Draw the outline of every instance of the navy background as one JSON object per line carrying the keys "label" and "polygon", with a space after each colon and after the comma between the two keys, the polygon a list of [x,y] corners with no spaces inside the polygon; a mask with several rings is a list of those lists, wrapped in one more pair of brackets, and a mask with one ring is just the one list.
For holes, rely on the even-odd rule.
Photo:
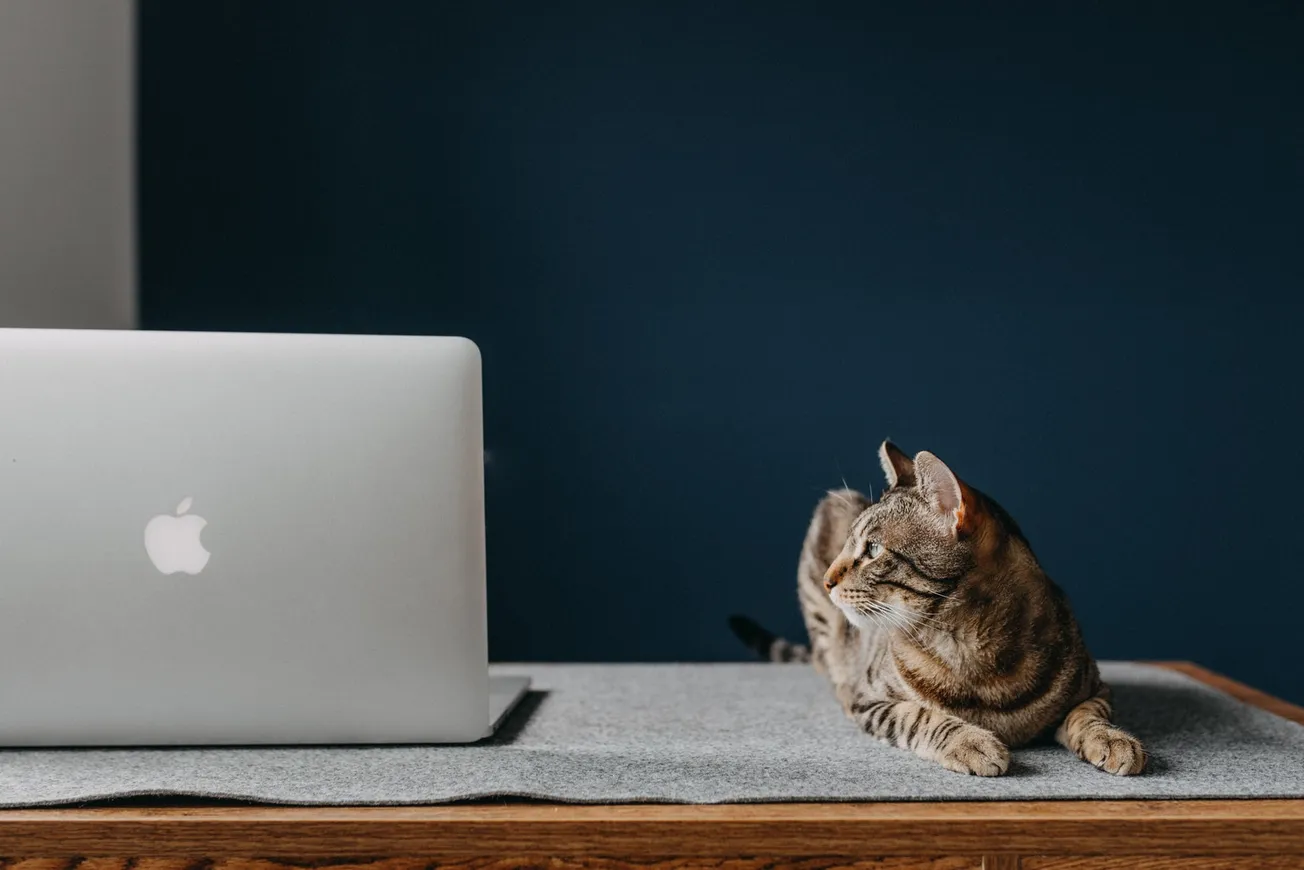
{"label": "navy background", "polygon": [[793,587],[796,555],[813,502],[839,480],[879,490],[875,446],[887,435],[911,452],[930,448],[1018,517],[1050,573],[1068,590],[1099,658],[1190,658],[1304,702],[1300,361],[1304,24],[1300,4],[1047,5],[970,9],[971,4],[667,3],[191,2],[144,0],[141,13],[140,144],[142,315],[146,328],[468,334],[485,359],[491,646],[495,660],[679,660],[743,658],[724,621],[741,610],[786,633],[802,633]]}

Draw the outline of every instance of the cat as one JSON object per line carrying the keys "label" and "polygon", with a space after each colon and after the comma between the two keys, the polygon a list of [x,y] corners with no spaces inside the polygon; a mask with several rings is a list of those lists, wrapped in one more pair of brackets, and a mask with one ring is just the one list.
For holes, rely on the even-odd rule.
{"label": "cat", "polygon": [[1011,748],[1051,736],[1082,759],[1115,775],[1142,773],[1148,757],[1138,739],[1113,724],[1111,694],[1087,648],[1064,593],[1043,571],[1016,523],[995,501],[960,480],[940,459],[925,450],[912,459],[887,440],[878,451],[888,486],[876,503],[852,489],[830,492],[817,506],[799,559],[798,594],[810,641],[809,646],[790,643],[742,616],[730,620],[740,638],[769,661],[807,661],[828,678],[845,713],[868,734],[960,773],[995,776],[1007,773]]}

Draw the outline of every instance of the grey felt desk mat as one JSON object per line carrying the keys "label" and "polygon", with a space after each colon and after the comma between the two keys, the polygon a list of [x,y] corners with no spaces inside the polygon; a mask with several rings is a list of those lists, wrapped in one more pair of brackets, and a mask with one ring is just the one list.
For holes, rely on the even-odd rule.
{"label": "grey felt desk mat", "polygon": [[1055,745],[1015,750],[1009,775],[995,780],[959,775],[872,740],[843,716],[824,681],[807,666],[752,664],[682,665],[547,665],[495,667],[497,673],[531,675],[536,689],[493,739],[474,746],[0,751],[0,806],[37,806],[146,795],[219,797],[280,804],[416,804],[513,796],[572,802],[672,802],[703,803],[814,800],[836,801],[1304,797],[1304,727],[1248,706],[1179,674],[1134,664],[1106,663],[1101,670],[1115,688],[1119,722],[1139,735],[1153,756],[1147,775],[1121,779],[1098,771]]}

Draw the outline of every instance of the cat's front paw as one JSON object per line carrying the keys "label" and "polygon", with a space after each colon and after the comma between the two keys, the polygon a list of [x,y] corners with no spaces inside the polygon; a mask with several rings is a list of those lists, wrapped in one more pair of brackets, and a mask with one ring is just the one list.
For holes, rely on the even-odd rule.
{"label": "cat's front paw", "polygon": [[993,734],[976,726],[968,725],[954,733],[937,754],[937,760],[946,769],[965,774],[984,776],[1001,776],[1008,770],[1010,757],[1008,748]]}
{"label": "cat's front paw", "polygon": [[1144,770],[1147,758],[1143,747],[1135,737],[1120,729],[1112,727],[1100,727],[1093,729],[1084,736],[1077,752],[1080,758],[1107,772],[1117,775],[1136,775]]}

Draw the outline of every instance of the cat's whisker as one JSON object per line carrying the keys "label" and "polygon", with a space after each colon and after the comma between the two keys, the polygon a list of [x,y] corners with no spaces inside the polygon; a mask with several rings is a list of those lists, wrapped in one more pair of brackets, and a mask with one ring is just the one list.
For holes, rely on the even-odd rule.
{"label": "cat's whisker", "polygon": [[910,627],[899,612],[883,603],[870,600],[865,602],[871,610],[873,614],[879,617],[889,625],[910,634]]}
{"label": "cat's whisker", "polygon": [[838,492],[833,490],[828,490],[826,494],[837,499],[849,507],[855,508],[855,506],[847,497],[842,495]]}
{"label": "cat's whisker", "polygon": [[922,641],[912,625],[907,622],[901,614],[890,609],[884,609],[879,611],[880,615],[893,627],[911,637],[918,643],[922,643]]}
{"label": "cat's whisker", "polygon": [[878,613],[870,609],[865,608],[862,604],[852,605],[857,613],[866,618],[878,628],[888,628],[885,624],[884,620],[880,619]]}
{"label": "cat's whisker", "polygon": [[950,627],[938,620],[918,614],[914,614],[909,617],[915,623],[920,624],[937,631],[950,632]]}
{"label": "cat's whisker", "polygon": [[902,619],[910,623],[915,623],[922,624],[937,631],[949,631],[949,627],[940,621],[932,617],[903,609],[891,604],[883,605],[888,608]]}
{"label": "cat's whisker", "polygon": [[923,628],[949,635],[952,630],[950,626],[930,616],[912,611],[896,604],[876,600],[856,591],[843,591],[842,596],[843,603],[878,626],[901,631],[922,644],[918,629]]}
{"label": "cat's whisker", "polygon": [[896,605],[889,604],[888,606],[900,613],[911,618],[911,620],[921,620],[927,622],[939,622],[925,613],[918,613],[913,610],[907,610]]}

